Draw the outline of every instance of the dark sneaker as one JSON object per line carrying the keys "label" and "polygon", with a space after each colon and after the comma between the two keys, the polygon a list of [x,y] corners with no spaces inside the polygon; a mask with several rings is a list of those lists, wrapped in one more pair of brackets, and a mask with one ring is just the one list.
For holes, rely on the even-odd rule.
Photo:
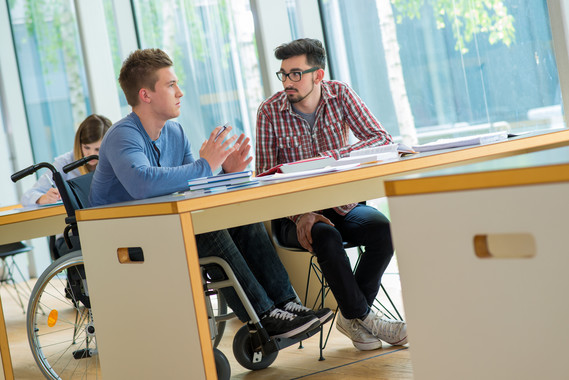
{"label": "dark sneaker", "polygon": [[319,319],[321,324],[325,324],[333,318],[333,312],[328,308],[322,308],[318,310],[314,310],[306,307],[294,301],[289,301],[282,309],[288,312],[296,314],[300,316],[310,315],[314,315]]}
{"label": "dark sneaker", "polygon": [[261,319],[261,323],[271,338],[294,338],[319,326],[320,322],[318,318],[313,315],[300,316],[275,307],[269,314]]}

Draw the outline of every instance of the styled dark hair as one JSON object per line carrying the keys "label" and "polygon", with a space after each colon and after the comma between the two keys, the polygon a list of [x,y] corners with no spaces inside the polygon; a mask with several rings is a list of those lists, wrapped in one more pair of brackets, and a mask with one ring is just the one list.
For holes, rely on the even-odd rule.
{"label": "styled dark hair", "polygon": [[291,42],[280,45],[275,50],[275,57],[280,60],[284,60],[295,56],[306,55],[307,64],[314,67],[318,67],[325,70],[326,60],[326,53],[322,44],[319,40],[307,38],[301,38],[303,39],[298,39]]}
{"label": "styled dark hair", "polygon": [[138,93],[141,88],[147,88],[154,91],[156,83],[158,79],[156,72],[160,69],[173,66],[173,62],[165,52],[159,49],[151,48],[147,49],[137,50],[131,53],[123,63],[118,80],[127,100],[128,104],[134,107],[139,103]]}
{"label": "styled dark hair", "polygon": [[[74,142],[74,159],[77,160],[83,157],[83,153],[81,148],[82,144],[91,144],[100,141],[111,126],[112,122],[104,116],[96,114],[92,114],[85,119],[79,126],[76,132]],[[88,171],[85,166],[81,166],[79,170],[82,174],[86,174]]]}

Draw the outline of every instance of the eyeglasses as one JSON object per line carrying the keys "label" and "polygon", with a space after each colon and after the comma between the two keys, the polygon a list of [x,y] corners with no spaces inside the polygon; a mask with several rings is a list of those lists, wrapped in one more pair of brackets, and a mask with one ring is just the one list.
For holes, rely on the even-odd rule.
{"label": "eyeglasses", "polygon": [[320,68],[318,67],[312,67],[312,68],[302,71],[291,71],[290,73],[286,73],[282,71],[276,72],[277,78],[283,82],[285,82],[287,78],[294,82],[298,82],[302,79],[302,75],[308,73],[316,71]]}

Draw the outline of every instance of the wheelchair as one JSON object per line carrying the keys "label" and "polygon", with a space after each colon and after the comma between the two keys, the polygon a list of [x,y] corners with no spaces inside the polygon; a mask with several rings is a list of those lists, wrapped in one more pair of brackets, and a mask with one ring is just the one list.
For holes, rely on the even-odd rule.
{"label": "wheelchair", "polygon": [[[48,379],[100,378],[101,374],[96,337],[96,325],[93,316],[75,216],[75,210],[87,207],[88,195],[93,173],[87,174],[65,181],[62,176],[51,164],[43,162],[27,167],[12,175],[11,180],[15,182],[45,167],[51,171],[67,214],[65,230],[63,236],[70,252],[56,259],[39,277],[31,293],[27,311],[27,323],[28,342],[34,358],[43,375]],[[257,315],[227,262],[219,257],[199,258],[218,380],[230,379],[231,369],[228,359],[217,347],[223,335],[226,321],[236,316],[228,311],[227,304],[219,289],[232,287],[238,295],[250,317],[250,321],[239,329],[234,338],[232,347],[235,358],[245,369],[258,370],[266,368],[274,362],[279,350],[297,343],[317,333],[321,329],[314,329],[294,338],[271,338],[263,327]],[[66,165],[62,170],[66,173],[99,157],[94,154]],[[129,249],[130,260],[138,261],[137,252]]]}

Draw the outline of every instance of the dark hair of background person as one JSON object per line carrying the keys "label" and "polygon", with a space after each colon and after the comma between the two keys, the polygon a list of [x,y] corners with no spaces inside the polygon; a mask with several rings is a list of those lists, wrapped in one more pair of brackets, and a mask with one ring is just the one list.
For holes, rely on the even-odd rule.
{"label": "dark hair of background person", "polygon": [[[112,125],[112,123],[109,119],[102,115],[92,114],[85,119],[79,126],[75,134],[74,147],[73,151],[74,153],[74,159],[77,160],[83,157],[83,153],[81,147],[82,144],[91,144],[97,142],[102,139],[104,135]],[[87,167],[83,166],[79,168],[81,174],[85,174],[88,172]]]}
{"label": "dark hair of background person", "polygon": [[275,50],[275,57],[280,60],[284,60],[295,56],[306,55],[307,64],[313,67],[318,67],[325,70],[326,60],[326,53],[322,44],[319,40],[307,38],[301,38],[303,39],[298,39],[291,42],[280,45]]}

